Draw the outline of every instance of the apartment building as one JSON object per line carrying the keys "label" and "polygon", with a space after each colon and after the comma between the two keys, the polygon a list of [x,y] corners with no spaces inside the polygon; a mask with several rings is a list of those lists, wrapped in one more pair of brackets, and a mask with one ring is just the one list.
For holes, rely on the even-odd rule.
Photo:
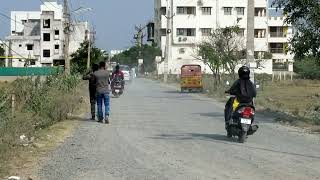
{"label": "apartment building", "polygon": [[[180,67],[185,64],[200,64],[207,73],[211,72],[203,63],[195,58],[196,55],[194,50],[196,44],[201,42],[208,36],[213,29],[238,25],[241,29],[238,35],[244,39],[243,44],[245,49],[247,30],[247,0],[159,0],[155,0],[155,42],[161,47],[163,54],[165,50],[168,17],[166,16],[169,8],[171,13],[169,17],[170,31],[169,47],[168,51],[169,55],[169,61],[168,63],[169,73],[176,74],[180,74]],[[270,14],[269,2],[266,0],[255,0],[255,23],[254,28],[255,58],[261,62],[261,68],[257,69],[256,73],[266,73],[271,74],[278,67],[285,71],[291,70],[293,57],[288,51],[288,42],[293,34],[291,26],[284,23],[284,17],[281,15]],[[267,59],[263,58],[266,51],[272,53],[272,59]],[[159,65],[159,73],[164,73],[164,63]]]}
{"label": "apartment building", "polygon": [[[11,30],[10,35],[6,37],[6,43],[8,46],[6,49],[6,56],[13,57],[13,59],[6,59],[6,66],[18,67],[33,66],[40,67],[45,66],[64,65],[64,54],[63,50],[64,34],[63,24],[64,22],[63,18],[62,5],[58,4],[56,0],[46,0],[40,7],[41,11],[11,11]],[[69,52],[71,54],[79,48],[81,43],[86,39],[89,29],[87,21],[78,23],[74,22],[72,24],[70,38],[70,47]]]}

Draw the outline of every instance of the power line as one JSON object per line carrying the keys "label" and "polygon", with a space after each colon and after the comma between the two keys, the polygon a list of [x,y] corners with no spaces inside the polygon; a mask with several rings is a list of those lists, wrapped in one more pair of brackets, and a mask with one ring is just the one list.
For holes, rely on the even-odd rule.
{"label": "power line", "polygon": [[49,10],[53,10],[47,6],[44,2],[45,1],[41,0],[39,1],[43,3],[42,4],[48,8]]}
{"label": "power line", "polygon": [[23,24],[23,23],[13,19],[7,15],[3,13],[0,12],[0,16],[2,16],[10,20],[18,23],[27,27],[34,28],[31,26],[27,26],[29,25]]}

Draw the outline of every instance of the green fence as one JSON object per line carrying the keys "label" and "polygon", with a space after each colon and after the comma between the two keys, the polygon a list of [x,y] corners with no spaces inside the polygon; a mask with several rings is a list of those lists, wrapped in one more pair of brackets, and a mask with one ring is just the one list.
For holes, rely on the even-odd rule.
{"label": "green fence", "polygon": [[52,75],[60,73],[63,73],[63,68],[59,67],[27,67],[25,68],[0,68],[0,76],[45,76]]}

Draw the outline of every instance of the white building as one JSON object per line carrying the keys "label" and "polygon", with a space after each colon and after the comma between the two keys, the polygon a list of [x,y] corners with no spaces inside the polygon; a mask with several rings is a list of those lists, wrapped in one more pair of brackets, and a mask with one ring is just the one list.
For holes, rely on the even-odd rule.
{"label": "white building", "polygon": [[[14,67],[35,66],[39,67],[43,66],[64,65],[64,59],[63,46],[64,36],[63,25],[64,21],[63,16],[63,9],[62,5],[58,4],[56,0],[46,0],[40,7],[41,11],[11,11],[11,31],[10,36],[6,37],[6,42],[8,46],[6,49],[6,55],[14,59],[6,59],[6,65]],[[69,51],[71,55],[74,52],[79,48],[81,43],[85,40],[88,32],[88,22],[81,22],[79,23],[72,23],[70,39],[70,46]],[[32,59],[30,62],[23,58]]]}
{"label": "white building", "polygon": [[[181,66],[185,64],[200,64],[207,73],[211,71],[202,62],[196,59],[194,49],[196,44],[201,42],[205,37],[209,35],[212,29],[221,28],[238,25],[241,29],[239,36],[243,36],[245,49],[247,30],[247,0],[160,0],[155,0],[155,41],[165,53],[166,36],[167,20],[166,16],[167,8],[171,8],[171,16],[172,18],[170,23],[171,31],[169,43],[169,64],[168,62],[169,73],[175,74],[180,73]],[[256,57],[263,52],[271,52],[273,55],[272,59],[263,61],[263,68],[258,70],[257,73],[267,73],[271,74],[274,69],[272,65],[279,63],[292,62],[293,56],[289,53],[285,53],[288,46],[288,40],[293,36],[292,27],[284,24],[284,17],[272,17],[269,13],[268,0],[255,0],[255,27],[254,31],[255,41],[255,53]],[[164,62],[159,67],[159,73],[164,73]]]}
{"label": "white building", "polygon": [[110,58],[111,58],[119,54],[120,54],[126,50],[111,50],[110,53]]}

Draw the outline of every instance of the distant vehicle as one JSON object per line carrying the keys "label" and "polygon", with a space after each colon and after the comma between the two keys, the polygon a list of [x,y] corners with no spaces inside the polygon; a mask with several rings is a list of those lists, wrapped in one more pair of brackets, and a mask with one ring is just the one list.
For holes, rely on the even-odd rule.
{"label": "distant vehicle", "polygon": [[181,68],[181,92],[190,91],[188,92],[195,91],[201,92],[203,91],[203,87],[202,76],[201,66],[199,65],[191,64],[193,65],[183,65]]}
{"label": "distant vehicle", "polygon": [[124,74],[124,80],[126,81],[130,81],[131,79],[130,71],[130,67],[126,65],[120,65],[120,69]]}

